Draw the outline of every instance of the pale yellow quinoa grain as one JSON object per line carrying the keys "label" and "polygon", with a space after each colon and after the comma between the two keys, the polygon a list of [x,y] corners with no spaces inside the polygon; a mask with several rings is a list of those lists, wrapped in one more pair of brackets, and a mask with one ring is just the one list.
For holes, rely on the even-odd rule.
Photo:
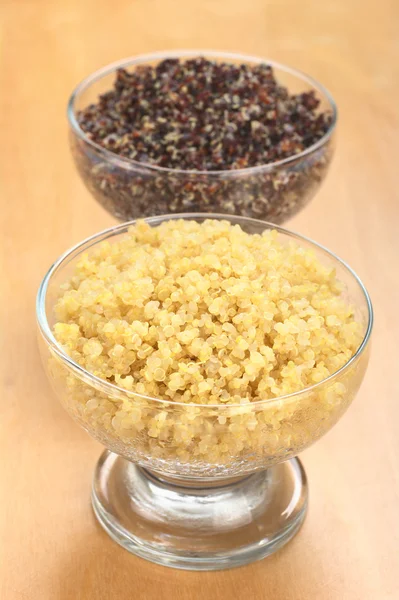
{"label": "pale yellow quinoa grain", "polygon": [[[139,434],[143,450],[155,457],[177,457],[184,462],[195,456],[201,456],[211,463],[244,451],[272,454],[278,447],[283,453],[295,446],[308,444],[312,429],[308,411],[316,411],[321,420],[335,418],[331,414],[347,393],[344,383],[336,383],[336,389],[309,396],[304,404],[274,402],[264,411],[250,411],[252,403],[295,392],[322,381],[342,367],[355,353],[362,340],[365,327],[356,321],[353,310],[342,298],[342,285],[336,279],[334,270],[320,263],[312,251],[292,242],[281,241],[276,231],[266,231],[261,235],[251,235],[225,221],[207,220],[201,224],[186,220],[172,220],[155,227],[139,221],[121,240],[100,244],[79,260],[69,281],[64,284],[56,308],[55,337],[72,359],[91,373],[130,392],[123,401],[114,401],[103,394],[86,391],[79,395],[76,382],[70,381],[80,418],[92,429],[96,428],[129,444]],[[179,408],[174,418],[169,404],[165,410],[146,405],[134,393],[187,404],[186,413]],[[203,405],[242,405],[244,411],[215,414],[202,420],[193,403]],[[299,423],[302,414],[302,429],[295,430],[293,423]]]}

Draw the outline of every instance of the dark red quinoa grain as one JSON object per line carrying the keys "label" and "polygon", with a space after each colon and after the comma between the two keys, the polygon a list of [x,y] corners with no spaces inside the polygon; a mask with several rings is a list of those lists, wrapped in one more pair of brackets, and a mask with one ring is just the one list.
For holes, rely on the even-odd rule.
{"label": "dark red quinoa grain", "polygon": [[313,91],[293,95],[276,81],[272,67],[266,64],[246,64],[220,63],[199,57],[190,60],[166,59],[155,66],[139,65],[131,72],[121,69],[117,71],[114,89],[100,96],[97,102],[80,111],[77,116],[79,125],[89,140],[119,156],[139,163],[136,171],[122,170],[104,161],[95,148],[74,139],[73,148],[78,167],[89,188],[105,207],[122,219],[161,213],[191,211],[232,213],[260,217],[280,222],[298,210],[320,183],[331,157],[331,147],[323,146],[302,163],[302,157],[287,166],[252,172],[241,178],[221,178],[222,174],[178,173],[153,170],[151,166],[188,171],[230,171],[269,164],[298,155],[321,139],[328,131],[332,122],[332,114],[318,111],[319,101]]}

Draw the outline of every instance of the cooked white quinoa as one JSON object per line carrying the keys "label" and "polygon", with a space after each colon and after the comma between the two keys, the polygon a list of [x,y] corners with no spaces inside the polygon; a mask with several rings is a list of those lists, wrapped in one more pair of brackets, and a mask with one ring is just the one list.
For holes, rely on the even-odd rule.
{"label": "cooked white quinoa", "polygon": [[[276,451],[287,452],[296,445],[306,445],[324,420],[330,425],[347,402],[346,384],[338,381],[319,392],[298,396],[298,400],[252,404],[298,391],[320,382],[338,370],[354,355],[362,340],[365,327],[355,320],[353,309],[342,298],[342,285],[336,278],[334,270],[322,264],[311,250],[279,237],[276,231],[267,230],[261,235],[251,235],[227,221],[208,220],[202,223],[185,220],[170,220],[154,228],[143,222],[137,222],[124,237],[112,242],[103,242],[80,258],[56,305],[55,337],[70,357],[89,372],[128,391],[109,396],[70,376],[68,384],[78,417],[101,438],[111,438],[135,445],[135,436],[139,435],[142,452],[161,458],[177,457],[184,462],[196,456],[211,462],[246,451],[272,455]],[[134,393],[171,401],[165,405],[137,397]],[[225,405],[226,411],[209,408],[209,413],[195,405]],[[321,421],[312,426],[310,409]],[[188,408],[173,407],[173,402],[184,403]]]}

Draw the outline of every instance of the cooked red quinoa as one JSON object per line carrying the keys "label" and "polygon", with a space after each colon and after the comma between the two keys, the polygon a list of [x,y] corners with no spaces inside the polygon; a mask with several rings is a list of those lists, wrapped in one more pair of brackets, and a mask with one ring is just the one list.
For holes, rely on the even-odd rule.
{"label": "cooked red quinoa", "polygon": [[199,57],[187,60],[167,59],[155,65],[141,65],[131,72],[121,68],[117,72],[114,89],[100,96],[97,102],[79,112],[78,119],[80,126],[92,141],[123,157],[163,167],[187,170],[215,170],[238,169],[272,163],[300,153],[318,141],[328,132],[333,116],[328,112],[318,112],[319,101],[313,90],[293,95],[276,80],[272,67],[267,64],[245,64],[221,63]]}

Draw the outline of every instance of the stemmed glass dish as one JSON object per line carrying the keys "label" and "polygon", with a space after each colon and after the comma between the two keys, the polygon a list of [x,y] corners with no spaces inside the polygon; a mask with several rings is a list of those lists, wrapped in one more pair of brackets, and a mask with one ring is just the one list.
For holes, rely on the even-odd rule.
{"label": "stemmed glass dish", "polygon": [[[283,241],[298,240],[302,246],[313,249],[320,261],[335,268],[339,279],[345,286],[344,295],[356,309],[356,317],[362,328],[362,341],[354,356],[334,374],[310,387],[288,395],[246,404],[210,405],[174,402],[134,393],[93,375],[72,360],[56,340],[52,331],[55,321],[54,306],[60,294],[60,286],[67,280],[81,256],[105,240],[114,240],[124,235],[132,223],[121,224],[91,237],[74,247],[54,263],[43,280],[38,293],[37,310],[40,349],[47,374],[64,407],[85,430],[106,447],[95,471],[92,496],[94,510],[101,524],[118,543],[135,554],[161,564],[187,569],[208,570],[238,566],[266,556],[286,543],[298,530],[306,514],[308,491],[305,473],[296,455],[317,440],[337,422],[352,401],[361,384],[367,367],[372,319],[372,309],[368,294],[358,277],[346,264],[326,249],[303,237],[267,223],[242,217],[230,216],[228,220],[252,235],[275,227]],[[207,218],[226,219],[225,215],[184,214],[154,217],[147,220],[152,227],[178,217],[202,222]]]}

